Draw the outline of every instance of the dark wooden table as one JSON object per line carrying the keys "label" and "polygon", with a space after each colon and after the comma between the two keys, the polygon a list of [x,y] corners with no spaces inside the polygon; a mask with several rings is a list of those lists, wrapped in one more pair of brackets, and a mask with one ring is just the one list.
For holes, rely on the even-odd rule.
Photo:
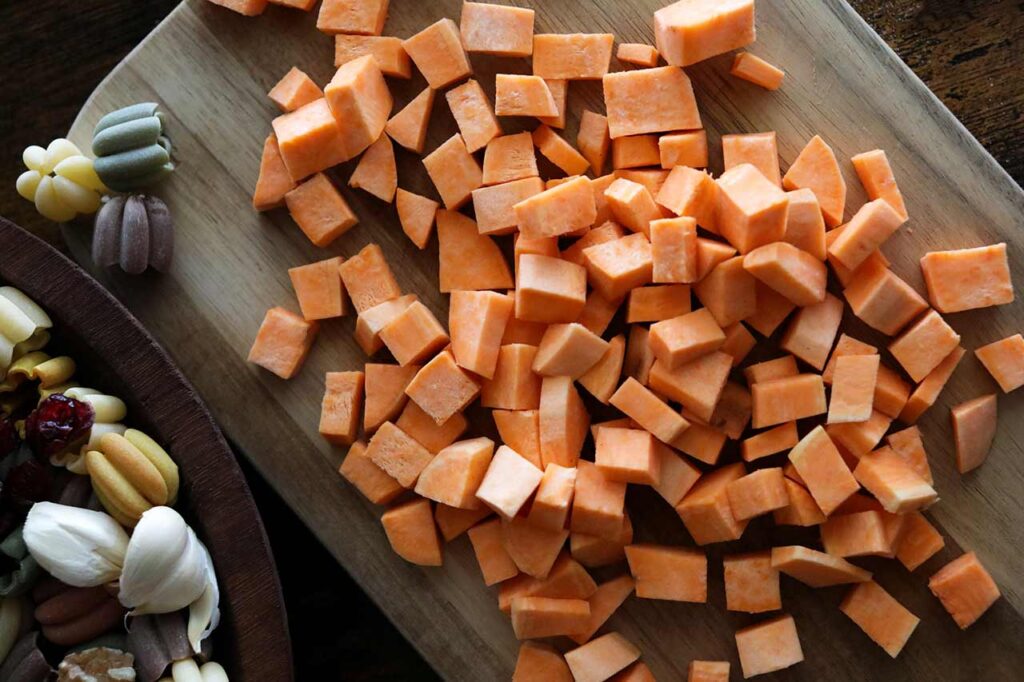
{"label": "dark wooden table", "polygon": [[[25,227],[56,241],[59,233],[14,192],[14,182],[21,169],[21,150],[29,144],[44,144],[64,133],[94,86],[177,4],[177,0],[107,0],[95,3],[79,3],[71,10],[63,0],[0,1],[0,78],[5,94],[0,100],[0,213]],[[1024,154],[1018,141],[1024,129],[1024,61],[1020,49],[1024,36],[1024,4],[1019,0],[851,0],[852,4],[945,103],[1019,183],[1024,183]],[[428,680],[437,677],[260,477],[242,462],[264,520],[276,555],[288,607],[298,679],[395,680]]]}

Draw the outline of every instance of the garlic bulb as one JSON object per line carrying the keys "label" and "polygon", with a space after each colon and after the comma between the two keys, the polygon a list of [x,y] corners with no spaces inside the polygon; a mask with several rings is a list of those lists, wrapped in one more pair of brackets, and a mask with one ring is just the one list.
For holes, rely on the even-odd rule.
{"label": "garlic bulb", "polygon": [[202,596],[208,585],[207,557],[205,548],[179,514],[169,507],[156,506],[143,513],[128,544],[120,580],[119,599],[124,606],[133,609],[131,615],[169,612],[187,607]]}
{"label": "garlic bulb", "polygon": [[200,654],[202,641],[208,637],[218,625],[220,620],[219,603],[219,586],[211,557],[207,549],[202,546],[205,559],[207,583],[202,595],[190,605],[187,632],[189,641],[195,653]]}
{"label": "garlic bulb", "polygon": [[123,528],[106,513],[47,502],[40,502],[33,505],[26,519],[23,532],[24,540],[31,554],[46,571],[63,582],[76,587],[92,587],[116,580],[121,573],[129,546],[129,539]]}

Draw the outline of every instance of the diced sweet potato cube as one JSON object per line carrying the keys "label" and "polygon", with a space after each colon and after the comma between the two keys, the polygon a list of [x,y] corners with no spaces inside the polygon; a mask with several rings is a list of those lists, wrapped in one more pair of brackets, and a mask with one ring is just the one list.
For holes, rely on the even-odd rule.
{"label": "diced sweet potato cube", "polygon": [[603,682],[636,661],[640,656],[640,650],[617,632],[611,632],[566,653],[565,657],[576,682]]}
{"label": "diced sweet potato cube", "polygon": [[929,588],[939,599],[961,629],[966,629],[980,618],[1001,596],[999,589],[989,574],[972,551],[952,561],[931,577],[928,584]]}
{"label": "diced sweet potato cube", "polygon": [[880,358],[877,354],[865,355],[843,355],[836,360],[827,423],[831,424],[866,421],[871,417]]}
{"label": "diced sweet potato cube", "polygon": [[545,82],[550,92],[555,103],[556,110],[556,114],[552,116],[543,116],[537,117],[541,123],[552,128],[563,129],[566,127],[566,120],[568,89],[568,85],[569,81],[565,79],[553,79],[547,78]]}
{"label": "diced sweet potato cube", "polygon": [[617,222],[634,232],[638,232],[650,236],[649,226],[652,221],[662,218],[663,214],[656,204],[650,192],[643,185],[623,178],[615,180],[604,192],[604,197]]}
{"label": "diced sweet potato cube", "polygon": [[367,455],[376,465],[406,488],[412,488],[421,473],[434,457],[432,453],[396,426],[390,422],[384,422],[371,439],[367,449]]}
{"label": "diced sweet potato cube", "polygon": [[625,350],[625,337],[621,334],[609,340],[607,350],[600,360],[579,378],[579,383],[600,402],[607,404],[614,393],[622,372]]}
{"label": "diced sweet potato cube", "polygon": [[311,322],[281,307],[274,307],[267,311],[248,355],[247,361],[268,370],[283,379],[290,379],[301,369],[315,339],[318,329],[317,321]]}
{"label": "diced sweet potato cube", "polygon": [[741,536],[747,524],[734,518],[730,505],[727,490],[730,483],[744,476],[745,470],[743,463],[739,462],[718,469],[702,476],[675,508],[694,540],[699,545],[736,540]]}
{"label": "diced sweet potato cube", "polygon": [[608,539],[595,535],[573,532],[570,537],[570,545],[572,557],[587,567],[595,568],[616,563],[625,560],[624,547],[633,541],[633,528],[627,513],[623,515],[623,522],[619,533],[614,539]]}
{"label": "diced sweet potato cube", "polygon": [[785,234],[788,211],[788,195],[768,179],[755,167],[749,164],[742,164],[725,172],[718,180],[717,226],[719,233],[742,253],[747,253],[758,247],[782,240]]}
{"label": "diced sweet potato cube", "polygon": [[777,146],[776,133],[774,131],[763,133],[739,134],[722,135],[723,164],[725,171],[748,162],[756,168],[770,181],[776,185],[781,186],[781,176]]}
{"label": "diced sweet potato cube", "polygon": [[381,72],[386,76],[407,79],[412,76],[412,67],[410,59],[403,46],[401,39],[395,37],[367,36],[348,34],[335,35],[335,49],[334,66],[339,67],[362,56],[368,55],[372,56]]}
{"label": "diced sweet potato cube", "polygon": [[320,98],[272,121],[281,157],[293,181],[298,181],[350,159],[340,127],[325,99]]}
{"label": "diced sweet potato cube", "polygon": [[450,296],[449,317],[453,355],[459,365],[488,380],[494,377],[501,347],[501,342],[507,323],[513,312],[514,302],[510,297],[490,291],[453,291]]}
{"label": "diced sweet potato cube", "polygon": [[724,386],[718,402],[709,421],[710,425],[720,429],[732,440],[739,440],[749,424],[752,416],[752,396],[744,386],[728,380]]}
{"label": "diced sweet potato cube", "polygon": [[741,52],[736,55],[730,70],[730,74],[760,86],[768,90],[778,90],[782,85],[785,75],[784,71],[764,60],[747,52]]}
{"label": "diced sweet potato cube", "polygon": [[928,309],[928,304],[912,287],[887,268],[882,269],[862,268],[855,272],[844,290],[844,294],[854,313],[870,326],[888,335],[895,335],[907,324]]}
{"label": "diced sweet potato cube", "polygon": [[522,320],[542,322],[571,322],[577,318],[586,301],[586,271],[583,267],[555,258],[531,255],[522,255],[519,265],[515,317]]}
{"label": "diced sweet potato cube", "polygon": [[359,370],[349,372],[327,372],[325,379],[325,392],[322,402],[319,433],[330,442],[345,445],[352,444],[357,436],[363,399],[364,381],[364,373]]}
{"label": "diced sweet potato cube", "polygon": [[284,199],[290,214],[303,232],[315,246],[325,247],[358,223],[358,219],[331,181],[322,173],[318,173],[285,194]]}
{"label": "diced sweet potato cube", "polygon": [[819,370],[824,368],[842,319],[843,303],[837,298],[827,293],[823,302],[800,309],[788,326],[779,346]]}
{"label": "diced sweet potato cube", "polygon": [[886,535],[884,518],[881,512],[872,510],[830,517],[821,527],[822,542],[827,553],[838,557],[863,556],[893,556],[892,547]]}
{"label": "diced sweet potato cube", "polygon": [[350,187],[361,189],[383,201],[389,203],[393,203],[397,189],[397,167],[392,142],[388,136],[382,134],[363,154],[348,183]]}
{"label": "diced sweet potato cube", "polygon": [[818,588],[851,583],[862,583],[871,579],[871,573],[839,557],[800,546],[774,547],[771,551],[771,561],[773,568],[794,578],[812,587]]}
{"label": "diced sweet potato cube", "polygon": [[933,370],[919,384],[910,395],[898,418],[904,423],[913,424],[934,403],[966,352],[962,347],[958,346]]}
{"label": "diced sweet potato cube", "polygon": [[567,376],[578,379],[603,357],[608,348],[608,343],[583,326],[577,323],[553,324],[548,327],[537,350],[533,364],[533,371],[542,376]]}
{"label": "diced sweet potato cube", "polygon": [[854,270],[860,265],[893,234],[898,230],[905,221],[884,199],[877,199],[862,206],[846,226],[842,233],[832,242],[828,249],[829,255],[847,268]]}
{"label": "diced sweet potato cube", "polygon": [[265,140],[262,153],[259,174],[252,201],[254,209],[262,212],[284,205],[284,198],[287,193],[296,187],[296,183],[293,179],[286,166],[280,152],[276,135],[272,133]]}
{"label": "diced sweet potato cube", "polygon": [[853,165],[869,199],[873,200],[881,198],[887,201],[904,220],[908,219],[908,213],[902,196],[887,158],[886,153],[882,150],[874,150],[855,155],[850,159]]}
{"label": "diced sweet potato cube", "polygon": [[648,166],[655,166],[660,164],[660,153],[658,145],[658,137],[652,134],[621,137],[612,140],[613,168],[618,169],[641,168]]}
{"label": "diced sweet potato cube", "polygon": [[370,434],[385,422],[396,419],[408,400],[404,390],[419,370],[418,366],[401,367],[397,365],[379,364],[366,364],[365,369],[365,406],[363,428]]}
{"label": "diced sweet potato cube", "polygon": [[289,269],[288,273],[297,297],[303,316],[307,321],[327,319],[341,316],[347,313],[347,300],[337,268],[343,260],[340,256]]}
{"label": "diced sweet potato cube", "polygon": [[873,581],[867,581],[851,589],[840,605],[840,610],[858,625],[872,640],[886,651],[893,658],[897,657],[918,624],[920,620],[891,596],[883,588]]}
{"label": "diced sweet potato cube", "polygon": [[393,550],[406,561],[423,566],[439,566],[443,564],[440,540],[434,522],[429,500],[419,498],[389,509],[382,515],[381,521]]}
{"label": "diced sweet potato cube", "polygon": [[346,158],[354,158],[365,150],[382,135],[393,106],[392,96],[375,58],[370,55],[364,55],[340,66],[332,79],[324,89],[325,98],[338,123]]}
{"label": "diced sweet potato cube", "polygon": [[550,463],[555,463],[565,466],[574,466],[579,456],[590,422],[589,414],[569,376],[545,377],[542,382],[539,410],[542,460],[545,466]]}
{"label": "diced sweet potato cube", "polygon": [[366,445],[360,441],[355,441],[351,446],[339,469],[339,474],[360,491],[371,503],[383,505],[390,503],[406,490],[397,481],[386,473],[369,458],[366,453]]}
{"label": "diced sweet potato cube", "polygon": [[667,284],[669,285],[639,287],[631,290],[628,296],[626,323],[631,324],[641,322],[655,322],[677,317],[691,312],[691,299],[689,286],[680,284]]}
{"label": "diced sweet potato cube", "polygon": [[758,675],[785,669],[804,660],[793,616],[784,615],[748,627],[736,632],[736,642],[744,678],[748,678]]}
{"label": "diced sweet potato cube", "polygon": [[[552,570],[569,535],[569,531],[562,529],[548,530],[530,523],[525,517],[502,519],[504,546],[521,572],[540,580],[546,580]],[[563,596],[554,591],[535,595],[561,598]]]}
{"label": "diced sweet potato cube", "polygon": [[401,296],[401,290],[378,244],[369,244],[354,256],[341,263],[338,269],[346,290],[357,312],[361,313],[378,304]]}
{"label": "diced sweet potato cube", "polygon": [[[698,225],[718,235],[718,186],[712,177],[705,171],[685,166],[675,166],[656,194],[654,194],[657,203],[679,216],[694,218]],[[698,269],[698,280],[713,267],[713,263],[708,263],[705,270]],[[722,259],[730,257],[731,253]]]}
{"label": "diced sweet potato cube", "polygon": [[670,370],[674,370],[696,359],[721,348],[725,341],[725,334],[707,307],[674,318],[653,324],[650,329],[649,343],[656,358]]}
{"label": "diced sweet potato cube", "polygon": [[461,535],[482,520],[493,514],[492,510],[482,504],[479,509],[467,510],[450,507],[439,503],[435,509],[435,522],[444,540],[450,542]]}
{"label": "diced sweet potato cube", "polygon": [[771,336],[775,331],[786,319],[796,307],[792,302],[762,282],[755,280],[755,300],[756,310],[744,319],[747,324],[766,337]]}
{"label": "diced sweet potato cube", "polygon": [[572,532],[598,536],[606,539],[615,540],[621,536],[624,511],[626,484],[609,479],[596,464],[582,460],[577,464],[577,477],[570,524]]}
{"label": "diced sweet potato cube", "polygon": [[440,425],[462,410],[477,397],[480,387],[476,380],[457,365],[450,352],[444,351],[423,366],[406,388],[406,394]]}
{"label": "diced sweet potato cube", "polygon": [[495,452],[485,476],[476,492],[477,498],[505,518],[511,518],[515,516],[526,501],[538,487],[543,476],[542,471],[509,447],[502,444]]}
{"label": "diced sweet potato cube", "polygon": [[443,18],[403,42],[403,46],[410,57],[427,81],[430,87],[436,90],[444,88],[467,77],[473,72],[463,45],[458,27],[451,19]]}
{"label": "diced sweet potato cube", "polygon": [[811,374],[801,374],[790,377],[785,377],[755,384],[751,387],[753,404],[752,426],[758,429],[825,413],[826,409],[824,386],[819,375]]}
{"label": "diced sweet potato cube", "polygon": [[932,305],[940,312],[950,313],[1006,304],[1014,301],[1014,291],[1004,242],[995,245],[962,250],[929,252],[922,257],[920,263]]}
{"label": "diced sweet potato cube", "polygon": [[656,66],[658,62],[659,56],[657,49],[651,45],[640,43],[621,43],[618,47],[616,54],[617,59],[626,63],[648,68]]}
{"label": "diced sweet potato cube", "polygon": [[460,27],[462,43],[467,52],[510,57],[528,57],[533,53],[534,10],[530,9],[475,2],[464,2],[461,12]]}
{"label": "diced sweet potato cube", "polygon": [[733,516],[738,521],[745,521],[760,515],[788,506],[789,500],[781,467],[775,467],[757,470],[731,482],[725,488]]}
{"label": "diced sweet potato cube", "polygon": [[909,571],[914,571],[943,548],[945,544],[943,537],[933,525],[918,511],[907,516],[903,536],[896,553],[899,560]]}
{"label": "diced sweet potato cube", "polygon": [[789,472],[792,468],[791,463],[786,466],[787,477],[785,483],[787,494],[790,502],[788,506],[773,512],[773,519],[776,525],[789,525],[807,527],[818,525],[824,522],[826,518],[806,488],[789,477]]}
{"label": "diced sweet potato cube", "polygon": [[741,447],[742,458],[748,462],[772,455],[795,447],[799,441],[795,421],[791,421],[743,440]]}
{"label": "diced sweet potato cube", "polygon": [[494,109],[479,83],[475,80],[470,80],[465,83],[448,91],[445,96],[458,126],[468,152],[472,153],[484,148],[494,139],[502,135],[502,129],[496,118]]}
{"label": "diced sweet potato cube", "polygon": [[744,258],[740,255],[720,263],[693,287],[698,298],[711,313],[721,327],[728,327],[756,312],[757,300],[755,279],[743,267]]}
{"label": "diced sweet potato cube", "polygon": [[422,153],[425,144],[427,131],[435,97],[435,92],[432,88],[427,87],[389,120],[385,127],[386,133],[398,144],[418,154]]}
{"label": "diced sweet potato cube", "polygon": [[396,316],[380,330],[380,338],[401,366],[418,363],[430,357],[449,343],[449,338],[443,327],[430,310],[417,300]]}
{"label": "diced sweet potato cube", "polygon": [[687,682],[729,682],[730,664],[728,661],[710,661],[692,660],[688,666],[688,673]]}
{"label": "diced sweet potato cube", "polygon": [[518,639],[529,639],[573,634],[585,627],[589,616],[589,604],[586,600],[566,599],[554,599],[543,597],[517,597],[512,600],[511,613],[513,628]]}
{"label": "diced sweet potato cube", "polygon": [[663,135],[658,139],[660,162],[662,168],[670,170],[677,166],[684,166],[692,168],[706,168],[708,164],[708,154],[707,135],[704,129],[693,131]]}
{"label": "diced sweet potato cube", "polygon": [[683,70],[675,66],[609,73],[603,76],[603,91],[608,114],[609,130],[611,139],[632,135],[698,129],[702,127],[699,113],[690,80]]}
{"label": "diced sweet potato cube", "polygon": [[533,73],[545,79],[590,80],[602,78],[608,71],[612,54],[614,38],[613,34],[538,34],[533,36]]}
{"label": "diced sweet potato cube", "polygon": [[699,479],[701,472],[682,457],[670,447],[655,440],[654,445],[655,455],[659,459],[660,477],[659,482],[652,486],[670,505],[676,506]]}
{"label": "diced sweet potato cube", "polygon": [[607,117],[588,110],[583,110],[581,117],[577,141],[577,146],[581,154],[586,158],[595,174],[600,175],[603,171],[610,143],[610,138]]}
{"label": "diced sweet potato cube", "polygon": [[519,574],[519,570],[503,546],[501,524],[499,519],[493,519],[474,526],[468,530],[468,535],[483,576],[486,585],[490,586],[512,578]]}
{"label": "diced sweet potato cube", "polygon": [[608,299],[596,290],[592,290],[587,297],[586,304],[575,321],[597,335],[603,335],[620,307],[621,301]]}
{"label": "diced sweet potato cube", "polygon": [[663,363],[656,361],[651,367],[648,380],[650,388],[681,404],[685,408],[693,412],[700,420],[710,421],[724,389],[728,375],[732,367],[732,357],[719,351],[715,351],[673,370],[668,369]]}
{"label": "diced sweet potato cube", "polygon": [[477,508],[480,504],[476,497],[476,493],[488,469],[494,450],[494,442],[487,438],[483,437],[456,442],[441,450],[427,465],[420,474],[414,491],[425,498],[457,508]]}
{"label": "diced sweet potato cube", "polygon": [[442,294],[458,290],[508,289],[513,286],[514,280],[503,253],[493,239],[480,233],[475,222],[463,214],[447,210],[439,210],[436,217],[439,247],[439,287]]}
{"label": "diced sweet potato cube", "polygon": [[912,467],[908,462],[889,448],[883,448],[862,457],[853,473],[858,482],[874,495],[889,513],[900,514],[921,509],[937,501],[938,497],[936,492]]}
{"label": "diced sweet potato cube", "polygon": [[564,467],[551,463],[546,468],[527,518],[531,524],[552,531],[561,531],[565,526],[575,489],[576,469]]}
{"label": "diced sweet potato cube", "polygon": [[394,299],[383,301],[361,312],[357,317],[354,338],[368,356],[373,355],[382,349],[384,345],[379,336],[381,330],[397,316],[419,299],[415,294],[407,294]]}
{"label": "diced sweet potato cube", "polygon": [[469,152],[461,136],[456,134],[428,155],[424,157],[422,161],[446,208],[454,211],[470,200],[473,191],[482,185],[482,170],[478,162]]}
{"label": "diced sweet potato cube", "polygon": [[[822,427],[818,426],[804,437],[790,452],[789,459],[804,482],[817,504],[826,515],[830,515],[835,510],[860,487],[835,445]],[[754,386],[755,396],[757,391],[759,384]]]}
{"label": "diced sweet potato cube", "polygon": [[697,281],[697,224],[695,219],[686,217],[671,219],[662,219],[654,220],[649,223],[650,238],[652,246],[653,281],[657,283],[691,283]]}
{"label": "diced sweet potato cube", "polygon": [[889,345],[889,350],[914,381],[920,382],[946,358],[959,345],[960,337],[935,310],[931,310],[905,331]]}
{"label": "diced sweet potato cube", "polygon": [[671,443],[688,428],[688,422],[657,396],[632,377],[628,377],[611,398],[610,403],[664,443]]}
{"label": "diced sweet potato cube", "polygon": [[691,0],[681,0],[654,13],[654,28],[658,50],[668,63],[680,66],[687,66],[753,43],[756,38],[754,0],[729,0],[717,3],[695,2]]}
{"label": "diced sweet potato cube", "polygon": [[[832,228],[843,223],[847,188],[833,150],[820,136],[816,135],[811,139],[791,165],[782,181],[783,187],[789,191],[804,188],[811,189],[817,197],[826,225]],[[846,264],[852,268],[857,265]]]}
{"label": "diced sweet potato cube", "polygon": [[811,306],[824,300],[827,271],[823,262],[806,252],[801,250],[786,242],[776,242],[752,250],[744,257],[743,264],[746,271],[785,297],[797,306]]}
{"label": "diced sweet potato cube", "polygon": [[782,357],[752,365],[744,369],[744,375],[749,386],[759,383],[781,378],[793,377],[799,373],[795,359],[791,354]]}
{"label": "diced sweet potato cube", "polygon": [[524,344],[508,344],[500,347],[492,380],[483,382],[481,401],[484,407],[512,410],[536,409],[540,404],[541,379],[532,372],[532,364],[537,351],[537,347]]}
{"label": "diced sweet potato cube", "polygon": [[625,550],[631,573],[636,582],[635,589],[637,598],[686,602],[705,603],[707,599],[707,557],[703,551],[680,547],[638,544],[626,546]]}
{"label": "diced sweet potato cube", "polygon": [[960,404],[952,408],[951,415],[954,438],[956,446],[956,459],[957,469],[962,475],[980,466],[988,456],[995,436],[997,425],[997,394],[988,394]]}
{"label": "diced sweet potato cube", "polygon": [[[538,176],[538,171],[532,135],[526,132],[493,138],[487,145],[484,158],[483,173],[483,184],[490,186]],[[542,182],[539,189],[544,190]]]}
{"label": "diced sweet potato cube", "polygon": [[750,613],[761,613],[781,609],[782,605],[779,584],[779,571],[772,566],[772,555],[771,550],[744,554],[728,555],[723,557],[726,604],[728,610]]}
{"label": "diced sweet potato cube", "polygon": [[389,0],[324,0],[317,21],[317,27],[320,31],[333,34],[337,33],[375,35],[381,35],[388,12]]}
{"label": "diced sweet potato cube", "polygon": [[559,652],[549,645],[531,641],[521,643],[514,673],[512,678],[513,682],[533,682],[537,680],[549,680],[553,682],[573,682],[572,674],[564,658]]}
{"label": "diced sweet potato cube", "polygon": [[900,457],[923,479],[930,485],[934,484],[928,460],[928,456],[924,448],[920,431],[915,425],[901,431],[890,434],[886,437],[886,441],[892,452]]}
{"label": "diced sweet potato cube", "polygon": [[660,459],[654,450],[654,440],[649,432],[637,429],[605,427],[598,430],[595,448],[595,463],[605,477],[611,481],[652,485],[660,481]]}
{"label": "diced sweet potato cube", "polygon": [[526,199],[515,205],[514,209],[521,234],[529,238],[548,237],[564,235],[589,227],[594,223],[597,213],[591,182],[588,178],[581,176],[566,181],[541,193]]}
{"label": "diced sweet potato cube", "polygon": [[468,420],[459,412],[442,424],[438,424],[413,401],[407,401],[405,406],[396,424],[404,432],[433,453],[437,453],[452,444],[468,428]]}
{"label": "diced sweet potato cube", "polygon": [[812,190],[804,188],[787,192],[789,200],[789,209],[784,240],[820,260],[825,262],[827,255],[825,225],[818,200]]}
{"label": "diced sweet potato cube", "polygon": [[598,585],[588,599],[590,606],[590,618],[586,629],[570,636],[577,644],[581,645],[588,641],[634,591],[635,582],[630,575],[622,575]]}
{"label": "diced sweet potato cube", "polygon": [[608,300],[621,300],[631,289],[651,283],[653,263],[650,243],[645,235],[637,233],[619,239],[585,248],[586,269],[590,283]]}
{"label": "diced sweet potato cube", "polygon": [[499,116],[556,116],[558,112],[555,101],[544,79],[538,76],[517,74],[496,74],[495,113]]}
{"label": "diced sweet potato cube", "polygon": [[323,92],[307,74],[296,67],[292,67],[278,83],[269,91],[268,96],[283,112],[290,112],[323,97]]}
{"label": "diced sweet potato cube", "polygon": [[1019,333],[1004,339],[983,346],[975,350],[975,355],[1006,394],[1024,385],[1024,337]]}

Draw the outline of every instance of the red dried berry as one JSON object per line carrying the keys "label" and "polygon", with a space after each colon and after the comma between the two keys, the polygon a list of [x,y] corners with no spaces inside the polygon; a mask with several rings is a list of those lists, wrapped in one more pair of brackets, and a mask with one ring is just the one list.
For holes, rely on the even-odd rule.
{"label": "red dried berry", "polygon": [[30,458],[12,468],[4,481],[2,491],[3,503],[20,507],[25,507],[37,502],[47,500],[50,494],[52,483],[51,467],[35,459]]}
{"label": "red dried berry", "polygon": [[19,438],[12,422],[0,416],[0,460],[4,459],[8,455],[15,451],[19,443]]}
{"label": "red dried berry", "polygon": [[72,399],[60,394],[55,394],[46,398],[25,420],[25,440],[34,453],[39,457],[48,457],[64,450],[70,445],[86,435],[94,424],[94,410],[88,403]]}

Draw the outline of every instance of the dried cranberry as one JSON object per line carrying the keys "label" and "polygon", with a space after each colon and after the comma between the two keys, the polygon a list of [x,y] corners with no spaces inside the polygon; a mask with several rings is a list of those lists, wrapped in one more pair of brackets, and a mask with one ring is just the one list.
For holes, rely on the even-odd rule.
{"label": "dried cranberry", "polygon": [[2,494],[4,503],[24,507],[36,502],[48,499],[52,484],[51,466],[30,458],[12,468],[8,473],[3,485]]}
{"label": "dried cranberry", "polygon": [[64,450],[88,433],[94,423],[94,410],[88,403],[72,399],[60,394],[55,394],[46,398],[27,418],[25,423],[26,441],[34,453],[40,457],[48,457]]}
{"label": "dried cranberry", "polygon": [[19,438],[12,422],[0,416],[0,461],[15,450],[19,442]]}

